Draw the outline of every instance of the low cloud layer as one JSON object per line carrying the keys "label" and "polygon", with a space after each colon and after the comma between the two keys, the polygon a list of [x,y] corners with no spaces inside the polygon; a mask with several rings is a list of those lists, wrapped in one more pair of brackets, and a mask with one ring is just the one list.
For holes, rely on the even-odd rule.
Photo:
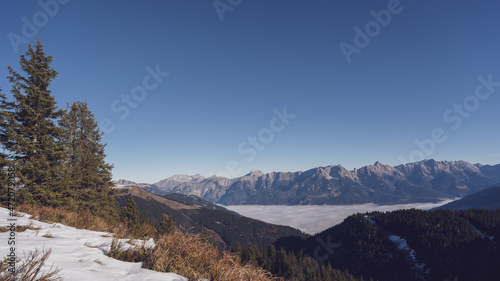
{"label": "low cloud layer", "polygon": [[454,200],[448,200],[437,203],[422,203],[410,204],[388,205],[367,204],[351,205],[299,205],[295,206],[273,205],[241,205],[223,206],[242,215],[269,223],[280,225],[287,225],[301,230],[309,234],[314,234],[320,232],[340,223],[347,217],[353,214],[374,211],[389,211],[401,209],[409,209],[414,208],[426,210],[441,206]]}

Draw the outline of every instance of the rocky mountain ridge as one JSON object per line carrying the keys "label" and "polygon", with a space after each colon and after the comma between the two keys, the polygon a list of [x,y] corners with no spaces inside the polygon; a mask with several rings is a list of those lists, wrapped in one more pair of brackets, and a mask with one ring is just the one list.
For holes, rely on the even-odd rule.
{"label": "rocky mountain ridge", "polygon": [[436,161],[431,159],[418,162],[395,166],[385,165],[380,162],[354,170],[347,170],[341,165],[334,165],[314,168],[306,171],[290,172],[273,172],[265,174],[260,171],[255,170],[241,177],[231,179],[227,178],[214,176],[206,178],[200,175],[191,176],[183,175],[173,176],[151,185],[140,184],[140,187],[159,195],[171,193],[192,194],[215,203],[227,205],[250,204],[258,205],[275,204],[296,205],[319,204],[356,204],[365,203],[394,204],[418,202],[434,202],[444,198],[462,197],[492,186],[500,182],[500,164],[494,166],[490,165],[472,164],[465,161]]}

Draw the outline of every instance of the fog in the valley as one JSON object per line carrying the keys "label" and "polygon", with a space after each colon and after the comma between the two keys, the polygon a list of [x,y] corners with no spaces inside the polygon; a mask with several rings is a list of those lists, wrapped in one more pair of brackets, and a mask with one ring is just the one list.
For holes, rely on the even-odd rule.
{"label": "fog in the valley", "polygon": [[421,203],[409,204],[387,205],[368,204],[348,205],[297,205],[293,206],[279,205],[241,205],[223,206],[228,209],[237,212],[242,215],[274,224],[283,225],[287,225],[301,230],[309,234],[314,234],[320,232],[340,223],[347,217],[353,214],[374,211],[389,211],[401,209],[409,209],[414,208],[426,210],[441,206],[454,200],[447,200],[437,203]]}

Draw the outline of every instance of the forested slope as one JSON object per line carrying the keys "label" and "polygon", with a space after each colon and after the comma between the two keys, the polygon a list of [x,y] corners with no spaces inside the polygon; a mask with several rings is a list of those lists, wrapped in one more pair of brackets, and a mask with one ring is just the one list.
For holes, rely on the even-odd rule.
{"label": "forested slope", "polygon": [[307,239],[292,237],[282,238],[273,245],[278,251],[282,248],[295,254],[298,258],[308,256],[325,264],[331,264],[333,268],[347,270],[354,275],[381,280],[454,280],[497,280],[500,275],[500,268],[498,264],[500,257],[499,241],[500,235],[500,210],[473,209],[462,211],[441,210],[427,211],[411,209],[384,213],[375,212],[350,216],[342,223]]}

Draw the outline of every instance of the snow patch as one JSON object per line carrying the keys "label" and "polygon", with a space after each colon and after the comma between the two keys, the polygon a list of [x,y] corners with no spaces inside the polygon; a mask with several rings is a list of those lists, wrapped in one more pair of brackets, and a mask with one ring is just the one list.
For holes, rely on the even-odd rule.
{"label": "snow patch", "polygon": [[[484,233],[483,233],[473,225],[471,223],[471,225],[476,232],[483,238],[485,238],[485,237]],[[492,241],[494,240],[494,236],[489,236],[487,237],[491,240],[489,241]]]}
{"label": "snow patch", "polygon": [[472,227],[483,239],[485,236],[481,231],[471,224]]}
{"label": "snow patch", "polygon": [[374,220],[373,219],[366,215],[365,216],[366,220],[367,220],[373,225],[375,225],[376,224]]}
{"label": "snow patch", "polygon": [[398,245],[398,249],[408,251],[411,258],[412,258],[415,267],[421,270],[423,270],[425,266],[425,264],[419,264],[416,258],[416,254],[415,251],[408,246],[407,241],[399,236],[395,235],[391,235],[390,234],[389,239]]}
{"label": "snow patch", "polygon": [[[131,281],[142,280],[153,281],[157,280],[168,281],[187,281],[185,277],[172,273],[163,273],[141,268],[142,263],[123,262],[112,258],[105,255],[111,244],[114,235],[110,233],[78,229],[60,224],[50,224],[31,219],[29,215],[17,218],[16,225],[27,225],[32,224],[36,229],[28,229],[23,232],[16,232],[16,256],[21,259],[36,248],[40,250],[53,250],[42,270],[47,272],[52,264],[62,269],[61,275],[65,280],[80,281],[120,280]],[[3,255],[7,254],[10,247],[7,242],[10,235],[10,231],[0,233],[0,251]],[[127,248],[144,243],[148,247],[153,247],[155,242],[151,239],[147,241],[122,239],[123,247]],[[4,208],[0,208],[0,220],[3,225],[8,225],[9,211]],[[51,238],[43,235],[50,233]]]}

